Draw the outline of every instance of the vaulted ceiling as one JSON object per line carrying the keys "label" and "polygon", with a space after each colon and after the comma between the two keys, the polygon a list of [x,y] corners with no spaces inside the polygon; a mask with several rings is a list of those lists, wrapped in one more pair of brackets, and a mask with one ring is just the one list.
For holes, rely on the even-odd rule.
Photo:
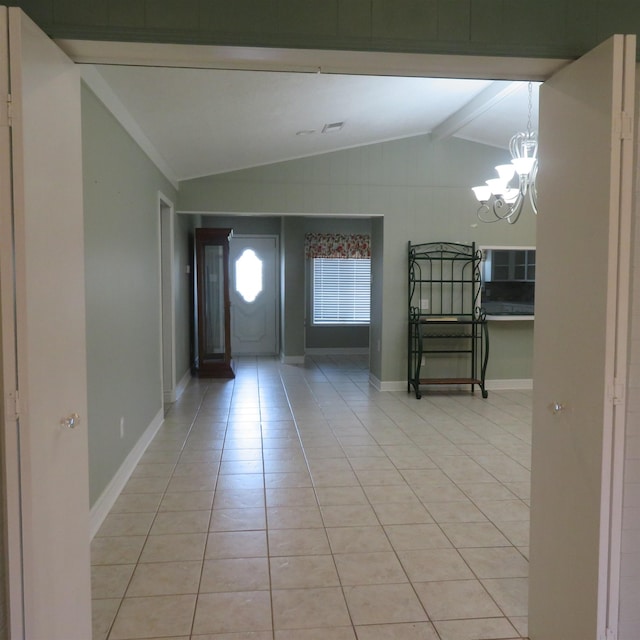
{"label": "vaulted ceiling", "polygon": [[[426,134],[441,139],[452,136],[506,149],[512,134],[527,127],[528,115],[528,84],[524,82],[335,74],[98,65],[90,70],[92,76],[131,117],[150,146],[162,161],[173,179],[180,180],[252,167],[395,139]],[[538,84],[533,84],[532,126],[537,129]]]}

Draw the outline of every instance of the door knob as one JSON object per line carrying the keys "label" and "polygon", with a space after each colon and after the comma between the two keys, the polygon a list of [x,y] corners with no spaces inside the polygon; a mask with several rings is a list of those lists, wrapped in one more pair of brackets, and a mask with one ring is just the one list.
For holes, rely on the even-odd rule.
{"label": "door knob", "polygon": [[60,423],[61,426],[71,429],[73,429],[80,423],[80,418],[78,414],[74,412],[65,418],[61,418]]}
{"label": "door knob", "polygon": [[565,409],[565,407],[562,403],[556,402],[554,402],[551,406],[552,411],[555,415],[561,412]]}

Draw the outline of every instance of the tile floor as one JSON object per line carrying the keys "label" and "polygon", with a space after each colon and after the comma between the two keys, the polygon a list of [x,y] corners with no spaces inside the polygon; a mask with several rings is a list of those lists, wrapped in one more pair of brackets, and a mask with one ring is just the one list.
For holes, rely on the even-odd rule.
{"label": "tile floor", "polygon": [[234,381],[194,380],[167,413],[166,419],[92,543],[94,640],[164,639],[169,640],[488,640],[527,637],[527,599],[530,432],[530,392],[491,392],[485,401],[479,393],[430,391],[419,400],[404,391],[379,393],[369,386],[365,358],[324,356],[301,366],[285,366],[272,359],[241,359]]}

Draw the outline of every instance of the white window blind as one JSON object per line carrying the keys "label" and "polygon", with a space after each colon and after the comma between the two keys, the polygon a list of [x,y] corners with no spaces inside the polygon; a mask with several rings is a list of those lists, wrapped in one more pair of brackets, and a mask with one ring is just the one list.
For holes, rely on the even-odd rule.
{"label": "white window blind", "polygon": [[313,324],[320,325],[370,324],[370,259],[320,258],[314,258],[312,262],[313,266],[313,283],[312,312]]}

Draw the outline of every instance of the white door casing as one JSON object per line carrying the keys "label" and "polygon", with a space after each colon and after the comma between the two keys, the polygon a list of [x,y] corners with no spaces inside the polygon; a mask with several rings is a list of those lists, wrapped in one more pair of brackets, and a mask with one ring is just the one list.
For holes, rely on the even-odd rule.
{"label": "white door casing", "polygon": [[613,464],[624,430],[623,396],[626,371],[631,209],[632,196],[635,36],[615,36],[546,81],[540,91],[540,168],[538,179],[536,322],[534,341],[534,371],[529,628],[531,640],[604,638],[606,629],[612,630],[617,617],[616,589],[610,589],[610,579],[615,577],[618,496],[621,468]]}
{"label": "white door casing", "polygon": [[[84,266],[80,88],[79,70],[61,51],[19,8],[8,8],[10,85],[12,108],[11,131],[13,209],[8,211],[2,198],[1,224],[3,251],[8,241],[3,232],[13,224],[14,240],[11,249],[16,259],[13,265],[2,259],[3,336],[8,320],[3,304],[13,295],[7,278],[15,274],[15,303],[19,440],[24,608],[24,637],[30,640],[76,640],[91,638],[91,593],[90,574]],[[10,395],[16,391],[5,384],[5,408],[11,405]]]}
{"label": "white door casing", "polygon": [[[278,237],[269,235],[233,235],[230,244],[230,289],[231,311],[231,349],[233,357],[241,355],[274,355],[278,353],[278,310],[279,306],[278,297]],[[245,250],[253,251],[262,264],[262,288],[253,301],[246,301],[236,288],[237,280],[237,261]]]}

